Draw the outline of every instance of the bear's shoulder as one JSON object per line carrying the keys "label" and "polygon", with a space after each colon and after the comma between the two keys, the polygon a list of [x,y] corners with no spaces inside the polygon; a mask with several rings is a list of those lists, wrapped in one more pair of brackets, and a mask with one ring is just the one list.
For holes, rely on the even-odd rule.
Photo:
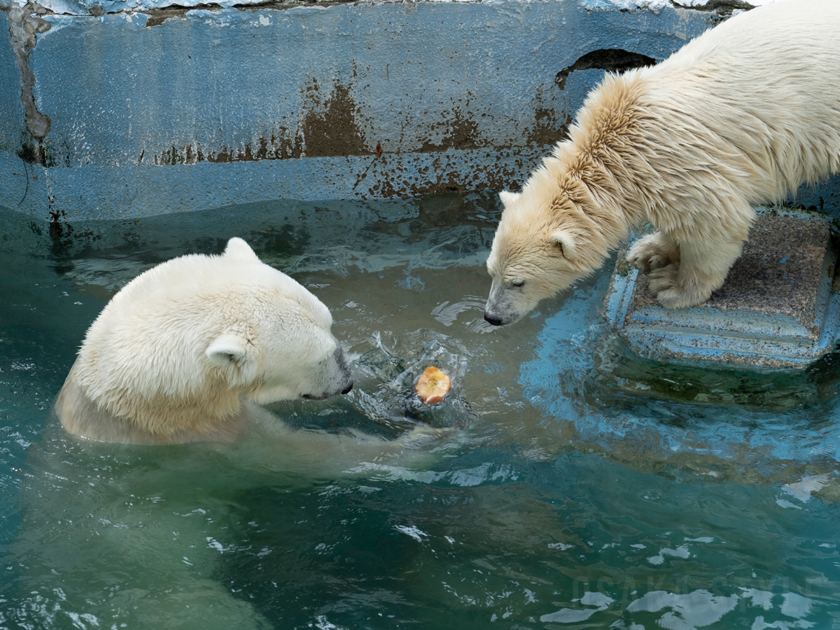
{"label": "bear's shoulder", "polygon": [[225,419],[224,423],[202,424],[192,427],[182,425],[168,430],[153,431],[146,427],[142,427],[131,421],[117,416],[95,401],[86,393],[79,381],[78,358],[69,373],[54,405],[54,412],[63,427],[71,434],[84,438],[98,441],[143,444],[170,444],[205,441],[231,442],[237,439],[249,429],[252,423],[253,405],[242,404],[239,413],[234,417]]}

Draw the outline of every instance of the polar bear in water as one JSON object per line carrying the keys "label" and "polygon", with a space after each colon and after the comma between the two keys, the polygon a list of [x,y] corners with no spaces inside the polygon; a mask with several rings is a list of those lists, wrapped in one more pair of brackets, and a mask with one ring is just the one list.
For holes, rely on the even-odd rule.
{"label": "polar bear in water", "polygon": [[394,440],[294,428],[258,405],[275,401],[326,397],[347,392],[353,384],[348,364],[332,332],[329,309],[298,283],[260,261],[244,240],[233,238],[222,256],[190,255],[168,261],[138,276],[113,298],[92,325],[54,406],[62,427],[50,425],[41,444],[31,449],[20,493],[25,514],[7,561],[22,569],[6,594],[14,592],[14,621],[37,627],[85,627],[243,629],[275,627],[228,589],[219,577],[220,554],[230,552],[225,538],[241,527],[272,527],[256,514],[244,514],[236,508],[242,495],[267,487],[285,493],[336,482],[343,474],[364,475],[424,466],[437,456],[428,447],[443,433],[420,428]]}
{"label": "polar bear in water", "polygon": [[90,327],[77,358],[58,397],[55,408],[62,425],[70,433],[95,440],[140,443],[181,443],[195,441],[230,441],[244,434],[258,412],[254,405],[305,398],[322,398],[349,392],[354,381],[339,343],[331,334],[332,318],[326,306],[296,281],[260,261],[243,239],[232,238],[221,256],[189,255],[168,261],[138,276],[113,298]]}

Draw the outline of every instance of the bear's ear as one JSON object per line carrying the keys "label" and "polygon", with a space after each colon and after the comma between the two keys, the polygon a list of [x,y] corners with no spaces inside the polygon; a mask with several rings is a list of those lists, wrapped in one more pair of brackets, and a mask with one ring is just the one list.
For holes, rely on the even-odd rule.
{"label": "bear's ear", "polygon": [[205,352],[206,356],[215,364],[221,367],[228,377],[232,386],[243,385],[249,385],[253,380],[256,367],[256,361],[252,354],[252,345],[243,337],[229,333],[225,333],[216,338],[209,346]]}
{"label": "bear's ear", "polygon": [[259,261],[259,259],[247,243],[242,238],[234,237],[228,240],[223,256],[237,260],[250,261],[254,260]]}
{"label": "bear's ear", "polygon": [[576,245],[574,237],[569,231],[560,229],[552,233],[550,237],[550,242],[559,247],[564,257],[570,260],[574,260],[576,257]]}
{"label": "bear's ear", "polygon": [[508,207],[514,203],[519,199],[521,193],[514,193],[506,191],[499,192],[499,197],[504,207]]}

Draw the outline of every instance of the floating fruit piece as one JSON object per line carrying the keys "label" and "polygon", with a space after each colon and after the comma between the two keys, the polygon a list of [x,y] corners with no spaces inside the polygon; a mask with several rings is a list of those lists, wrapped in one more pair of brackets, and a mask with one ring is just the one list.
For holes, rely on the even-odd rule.
{"label": "floating fruit piece", "polygon": [[415,386],[415,390],[421,401],[425,404],[434,404],[442,401],[450,389],[451,383],[450,378],[443,372],[435,367],[427,367],[418,380]]}

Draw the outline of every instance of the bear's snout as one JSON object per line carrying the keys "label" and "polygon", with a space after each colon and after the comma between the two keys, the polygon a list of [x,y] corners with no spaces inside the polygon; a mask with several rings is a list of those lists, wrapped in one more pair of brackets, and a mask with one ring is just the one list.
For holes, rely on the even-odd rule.
{"label": "bear's snout", "polygon": [[494,326],[500,326],[504,323],[501,317],[498,316],[487,311],[484,311],[484,317],[485,321]]}
{"label": "bear's snout", "polygon": [[336,352],[336,357],[343,379],[343,387],[339,388],[342,395],[347,394],[352,390],[354,382],[350,367],[343,352],[339,346]]}
{"label": "bear's snout", "polygon": [[327,391],[320,395],[312,396],[304,396],[304,398],[326,398],[339,394],[343,395],[348,393],[352,390],[354,382],[349,364],[340,346],[336,349],[329,362],[331,374],[331,384],[327,386]]}

